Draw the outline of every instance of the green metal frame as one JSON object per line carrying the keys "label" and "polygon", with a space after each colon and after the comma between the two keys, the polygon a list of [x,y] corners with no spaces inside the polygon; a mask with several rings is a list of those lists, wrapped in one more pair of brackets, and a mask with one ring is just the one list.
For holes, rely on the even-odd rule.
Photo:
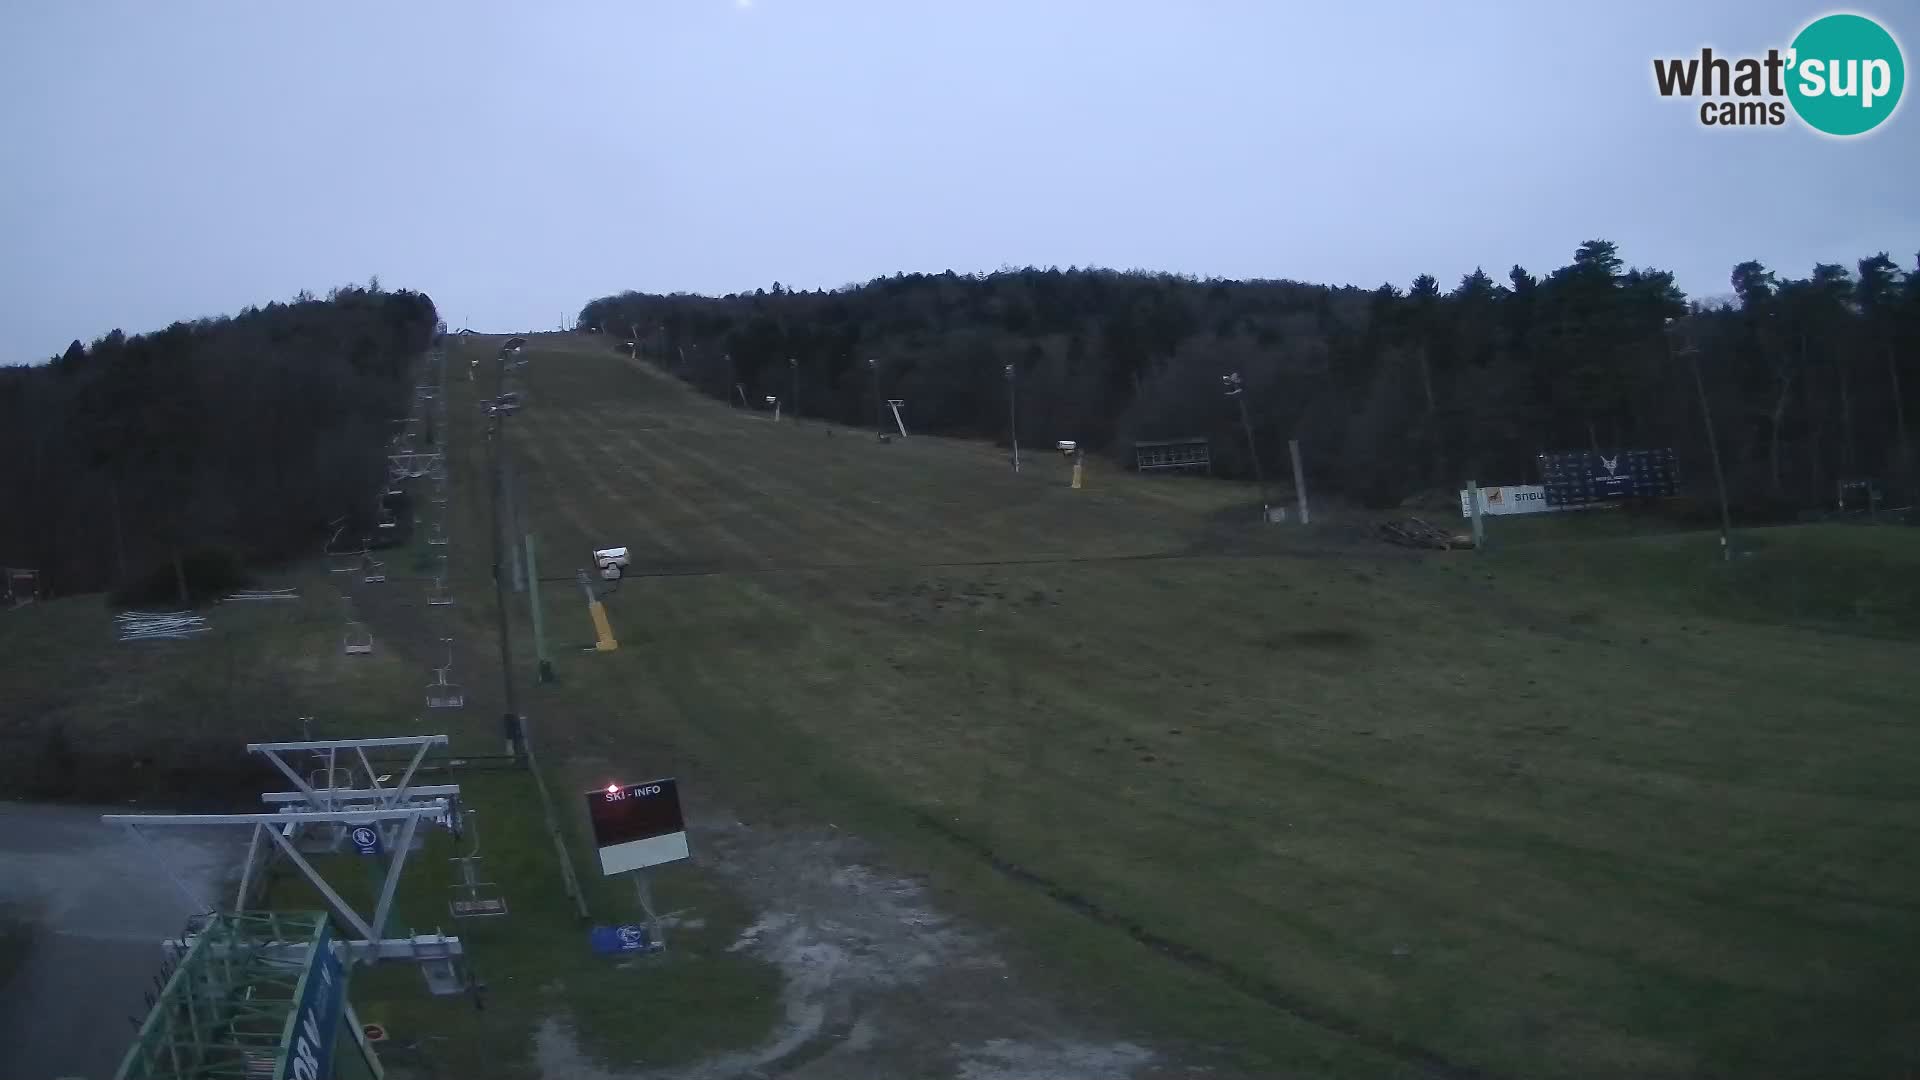
{"label": "green metal frame", "polygon": [[321,943],[328,922],[325,912],[258,912],[214,915],[169,978],[115,1076],[115,1080],[257,1080],[278,1075],[311,949]]}

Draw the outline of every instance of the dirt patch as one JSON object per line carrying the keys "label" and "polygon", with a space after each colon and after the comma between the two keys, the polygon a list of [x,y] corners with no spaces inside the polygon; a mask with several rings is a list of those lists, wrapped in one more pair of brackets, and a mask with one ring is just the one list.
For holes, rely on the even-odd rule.
{"label": "dirt patch", "polygon": [[536,1033],[535,1058],[543,1076],[555,1080],[720,1080],[731,1077],[953,1076],[970,1080],[1091,1079],[1165,1077],[1164,1056],[1133,1042],[1076,1030],[1048,1002],[1023,988],[1018,974],[1000,954],[987,934],[939,912],[920,883],[879,870],[875,851],[831,826],[783,830],[722,821],[698,829],[700,848],[760,913],[731,946],[773,962],[783,972],[782,1023],[762,1045],[673,1070],[618,1072],[585,1060],[564,1017],[549,1018]]}

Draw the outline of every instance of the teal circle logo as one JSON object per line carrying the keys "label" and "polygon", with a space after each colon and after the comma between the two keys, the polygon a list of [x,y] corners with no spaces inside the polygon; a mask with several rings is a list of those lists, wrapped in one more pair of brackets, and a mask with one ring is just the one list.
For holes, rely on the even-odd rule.
{"label": "teal circle logo", "polygon": [[1787,95],[1795,112],[1809,126],[1831,136],[1848,137],[1863,134],[1882,124],[1897,108],[1904,86],[1904,60],[1898,44],[1888,31],[1871,19],[1853,14],[1831,14],[1815,20],[1800,31],[1791,44]]}

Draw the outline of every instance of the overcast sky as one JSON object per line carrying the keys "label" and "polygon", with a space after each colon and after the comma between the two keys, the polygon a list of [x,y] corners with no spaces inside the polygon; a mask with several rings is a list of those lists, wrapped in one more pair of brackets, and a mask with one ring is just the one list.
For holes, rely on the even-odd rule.
{"label": "overcast sky", "polygon": [[[302,4],[16,0],[0,15],[0,362],[36,360],[119,326],[133,333],[366,278],[430,293],[450,323],[488,330],[547,329],[607,292],[831,287],[894,272],[1077,264],[1371,285],[1433,272],[1448,287],[1471,268],[1551,270],[1589,237],[1614,239],[1628,263],[1672,269],[1692,295],[1726,294],[1730,264],[1751,257],[1792,273],[1886,249],[1906,268],[1920,248],[1920,117],[1913,102],[1868,138],[1830,141],[1802,127],[1706,130],[1692,105],[1655,96],[1651,58],[1783,46],[1823,5],[1775,1],[1286,3],[1279,0],[667,0]],[[1914,63],[1920,9],[1907,0],[1856,9],[1889,25]]]}

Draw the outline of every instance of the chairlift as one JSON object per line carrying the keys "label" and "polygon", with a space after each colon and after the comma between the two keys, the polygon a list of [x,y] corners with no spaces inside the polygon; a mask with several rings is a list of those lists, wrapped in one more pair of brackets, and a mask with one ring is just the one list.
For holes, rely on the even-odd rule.
{"label": "chairlift", "polygon": [[373,653],[373,637],[370,630],[357,621],[348,621],[343,636],[343,653],[347,655],[364,655]]}
{"label": "chairlift", "polygon": [[445,580],[444,574],[436,577],[428,596],[427,605],[438,607],[451,606],[454,602]]}
{"label": "chairlift", "polygon": [[444,514],[436,519],[433,532],[427,539],[428,544],[434,546],[445,546],[448,542],[448,535],[446,529]]}
{"label": "chairlift", "polygon": [[386,581],[386,576],[384,570],[384,562],[373,557],[369,543],[368,548],[362,551],[362,560],[360,568],[363,572],[363,582],[368,583],[382,583]]}
{"label": "chairlift", "polygon": [[446,665],[435,669],[435,682],[428,685],[425,690],[426,703],[427,707],[437,709],[464,708],[464,689],[458,684],[450,681],[449,676],[453,661],[452,638],[443,638],[447,652]]}
{"label": "chairlift", "polygon": [[477,827],[473,821],[473,811],[468,810],[460,815],[466,832],[473,838],[468,854],[448,860],[459,866],[460,880],[451,887],[452,897],[449,903],[450,914],[456,918],[499,917],[509,915],[507,902],[501,889],[496,883],[479,880],[480,845]]}
{"label": "chairlift", "polygon": [[[353,767],[330,769],[323,766],[310,771],[307,783],[317,792],[329,792],[335,790],[355,790],[356,784]],[[316,758],[324,762],[326,756],[322,753],[316,753]]]}
{"label": "chairlift", "polygon": [[349,551],[336,547],[339,536],[344,532],[345,524],[338,524],[323,549],[329,571],[335,573],[352,573],[359,569],[367,552],[365,548]]}

